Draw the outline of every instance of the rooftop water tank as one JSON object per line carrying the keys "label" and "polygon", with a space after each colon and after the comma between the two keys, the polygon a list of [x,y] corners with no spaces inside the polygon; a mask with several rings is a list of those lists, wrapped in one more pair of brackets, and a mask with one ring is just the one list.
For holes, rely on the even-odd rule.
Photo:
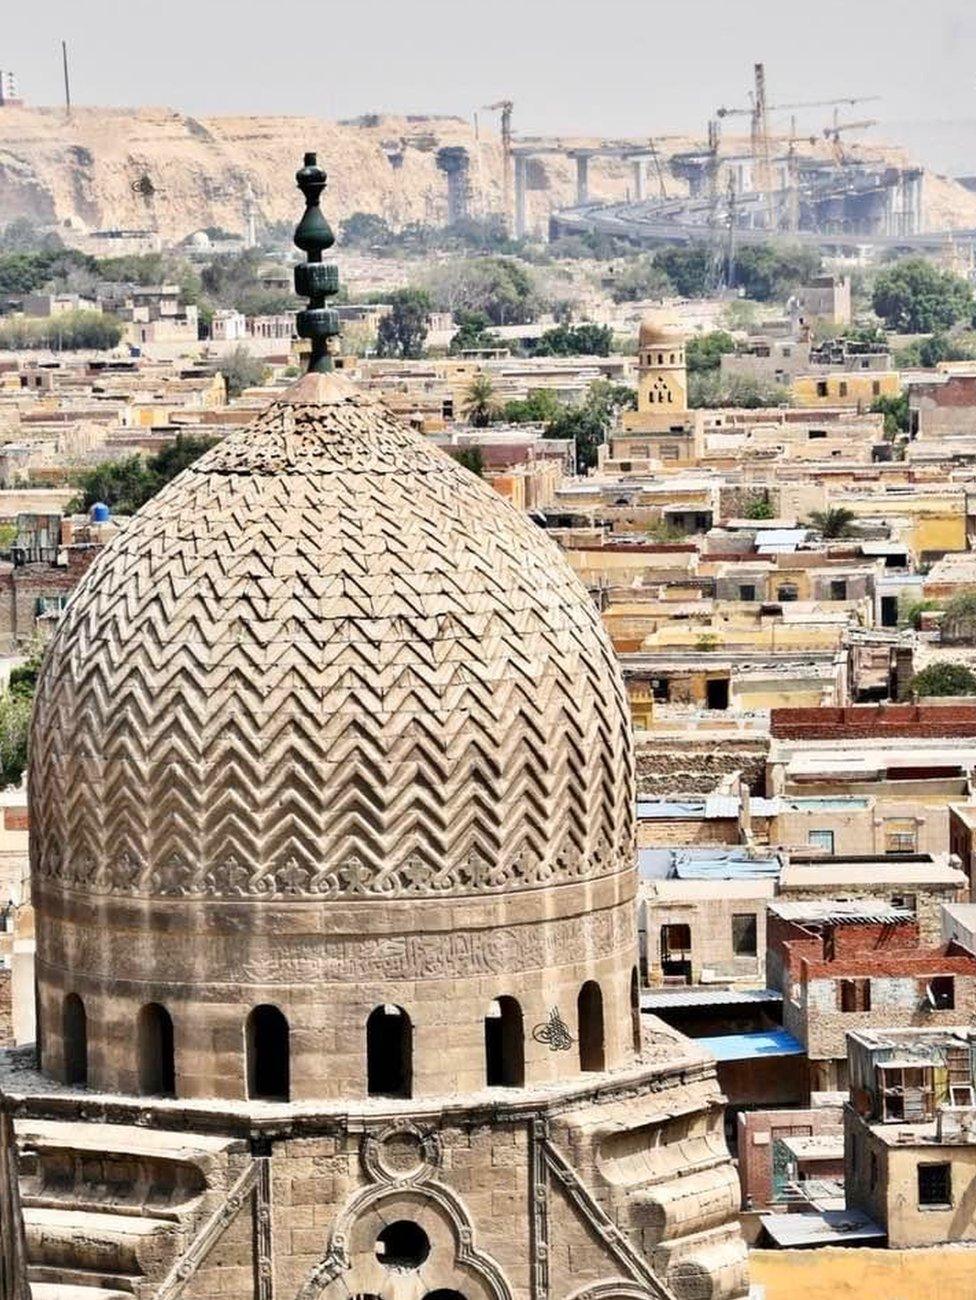
{"label": "rooftop water tank", "polygon": [[109,521],[111,514],[109,506],[102,502],[97,502],[90,508],[90,520],[94,523],[103,523]]}

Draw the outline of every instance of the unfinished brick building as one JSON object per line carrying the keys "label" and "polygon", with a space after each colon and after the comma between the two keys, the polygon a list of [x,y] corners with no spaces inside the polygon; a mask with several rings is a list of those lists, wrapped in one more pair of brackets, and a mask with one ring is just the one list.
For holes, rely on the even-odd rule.
{"label": "unfinished brick building", "polygon": [[642,1037],[637,972],[632,751],[624,686],[596,610],[552,543],[483,484],[334,373],[313,373],[166,487],[94,563],[60,624],[42,671],[31,754],[32,864],[38,940],[39,1063],[14,1051],[2,1063],[3,1300],[74,1284],[80,1297],[430,1300],[598,1300],[740,1296],[747,1288],[744,1248],[734,1220],[739,1187],[725,1147],[713,1062],[663,1029]]}

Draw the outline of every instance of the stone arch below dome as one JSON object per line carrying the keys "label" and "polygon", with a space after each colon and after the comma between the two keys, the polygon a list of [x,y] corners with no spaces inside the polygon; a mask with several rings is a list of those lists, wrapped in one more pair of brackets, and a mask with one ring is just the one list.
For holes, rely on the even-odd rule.
{"label": "stone arch below dome", "polygon": [[399,1273],[384,1266],[377,1257],[375,1244],[381,1231],[391,1223],[405,1221],[417,1225],[429,1241],[429,1252],[423,1260],[423,1293],[445,1290],[457,1291],[467,1300],[512,1300],[512,1290],[500,1265],[476,1246],[474,1225],[461,1197],[443,1183],[432,1181],[407,1187],[371,1186],[356,1194],[336,1216],[325,1253],[299,1291],[296,1300],[347,1300],[350,1294],[381,1295],[386,1300],[398,1300],[398,1295],[413,1296],[418,1292],[409,1267]]}

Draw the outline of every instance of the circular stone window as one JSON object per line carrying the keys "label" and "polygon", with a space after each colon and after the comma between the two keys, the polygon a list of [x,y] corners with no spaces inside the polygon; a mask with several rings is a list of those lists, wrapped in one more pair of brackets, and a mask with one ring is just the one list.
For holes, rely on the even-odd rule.
{"label": "circular stone window", "polygon": [[399,1271],[409,1271],[419,1268],[426,1260],[430,1252],[430,1244],[428,1236],[419,1225],[409,1220],[398,1220],[386,1226],[379,1234],[376,1243],[376,1258],[387,1267]]}

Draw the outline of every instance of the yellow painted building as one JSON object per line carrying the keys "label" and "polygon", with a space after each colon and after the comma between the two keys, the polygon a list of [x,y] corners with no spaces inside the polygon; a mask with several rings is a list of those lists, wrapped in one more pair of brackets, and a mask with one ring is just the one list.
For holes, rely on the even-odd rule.
{"label": "yellow painted building", "polygon": [[897,397],[901,391],[901,376],[895,371],[845,371],[828,374],[799,375],[793,379],[790,388],[792,403],[797,406],[808,408],[846,406],[867,408],[881,396]]}

